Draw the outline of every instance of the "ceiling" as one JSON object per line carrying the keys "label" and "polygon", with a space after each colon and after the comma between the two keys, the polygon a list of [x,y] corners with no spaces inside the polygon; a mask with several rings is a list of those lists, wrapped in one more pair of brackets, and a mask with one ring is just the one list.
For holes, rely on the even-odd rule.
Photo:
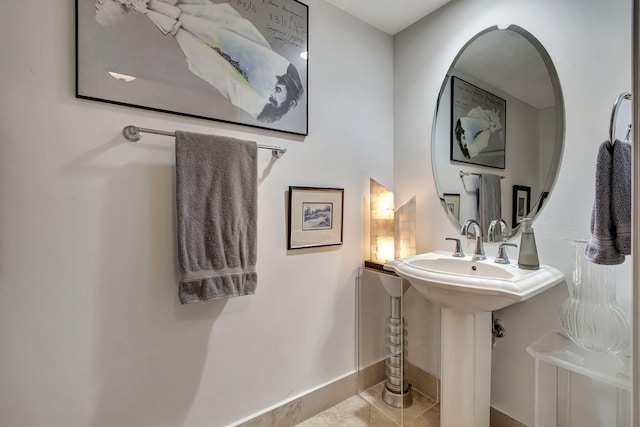
{"label": "ceiling", "polygon": [[356,17],[391,35],[394,35],[450,1],[451,0],[324,0]]}
{"label": "ceiling", "polygon": [[[455,67],[537,108],[544,108],[553,105],[555,101],[546,66],[533,46],[521,36],[511,32],[496,32],[476,40],[472,49],[468,49],[458,59]],[[324,0],[329,3],[391,35],[396,34],[452,0]]]}

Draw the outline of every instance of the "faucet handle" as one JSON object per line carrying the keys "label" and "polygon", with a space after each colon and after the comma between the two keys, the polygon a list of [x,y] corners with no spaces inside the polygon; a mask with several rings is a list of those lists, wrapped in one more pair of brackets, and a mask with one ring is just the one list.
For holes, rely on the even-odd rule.
{"label": "faucet handle", "polygon": [[453,253],[452,254],[453,257],[465,257],[465,255],[462,249],[460,239],[454,238],[445,238],[445,240],[455,241],[456,243],[455,249]]}
{"label": "faucet handle", "polygon": [[510,261],[507,254],[505,246],[517,247],[517,245],[513,243],[502,242],[501,244],[500,242],[498,249],[498,253],[494,261],[495,263],[504,264],[508,264],[511,262]]}

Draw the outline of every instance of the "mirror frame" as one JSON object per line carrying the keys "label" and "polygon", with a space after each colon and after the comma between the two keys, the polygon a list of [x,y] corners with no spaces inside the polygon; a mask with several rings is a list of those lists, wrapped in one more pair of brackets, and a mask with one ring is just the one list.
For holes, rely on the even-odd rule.
{"label": "mirror frame", "polygon": [[[460,228],[462,224],[446,209],[438,183],[437,169],[434,163],[436,138],[436,127],[441,99],[457,62],[463,53],[476,39],[489,32],[496,31],[510,30],[520,35],[532,44],[542,59],[548,72],[555,100],[555,118],[556,122],[554,147],[548,174],[541,192],[530,208],[530,212],[537,211],[532,217],[532,221],[538,217],[546,205],[546,202],[538,209],[539,204],[544,201],[548,202],[558,177],[564,147],[565,125],[565,105],[558,73],[548,52],[536,37],[520,26],[512,24],[505,27],[495,25],[482,30],[466,42],[458,51],[446,73],[438,94],[432,125],[431,138],[431,154],[432,172],[437,195],[440,199],[440,203],[454,226]],[[521,229],[520,224],[512,229],[509,239],[515,238]],[[543,192],[547,192],[546,196],[542,196]]]}

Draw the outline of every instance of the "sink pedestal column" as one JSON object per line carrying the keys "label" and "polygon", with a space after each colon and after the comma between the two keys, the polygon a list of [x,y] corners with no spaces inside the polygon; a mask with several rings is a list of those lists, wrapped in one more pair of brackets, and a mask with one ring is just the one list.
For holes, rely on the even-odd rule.
{"label": "sink pedestal column", "polygon": [[443,307],[441,311],[441,427],[489,427],[490,415],[491,369],[491,345],[492,341],[491,328],[492,312],[466,313]]}

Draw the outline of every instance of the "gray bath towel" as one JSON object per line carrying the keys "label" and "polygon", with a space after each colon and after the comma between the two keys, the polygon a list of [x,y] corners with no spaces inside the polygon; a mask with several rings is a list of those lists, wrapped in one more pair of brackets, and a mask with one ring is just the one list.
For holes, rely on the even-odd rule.
{"label": "gray bath towel", "polygon": [[482,173],[480,176],[480,185],[478,191],[478,213],[479,223],[482,229],[483,236],[487,235],[489,226],[492,220],[502,218],[501,205],[501,179],[499,175],[487,173]]}
{"label": "gray bath towel", "polygon": [[592,212],[591,223],[591,238],[585,252],[588,259],[597,264],[612,265],[623,263],[625,259],[624,255],[630,254],[631,244],[631,148],[630,144],[616,140],[613,145],[607,140],[600,145],[596,164],[595,199]]}
{"label": "gray bath towel", "polygon": [[179,300],[184,304],[207,300],[254,294],[257,283],[256,261],[257,241],[257,143],[226,137],[206,135],[176,131],[176,178],[178,259],[181,277],[179,283]]}

